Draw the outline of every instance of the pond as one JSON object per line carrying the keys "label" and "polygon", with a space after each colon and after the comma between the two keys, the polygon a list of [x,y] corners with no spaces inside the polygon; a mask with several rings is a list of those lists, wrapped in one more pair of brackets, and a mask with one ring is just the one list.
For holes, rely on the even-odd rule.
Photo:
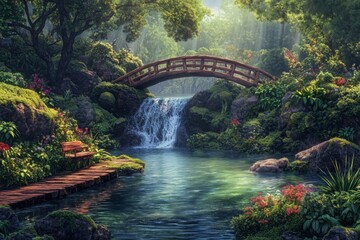
{"label": "pond", "polygon": [[[72,195],[62,200],[48,203],[22,211],[22,215],[31,214],[39,216],[56,209],[69,209],[88,214],[98,223],[107,225],[111,231],[113,239],[234,239],[234,234],[229,224],[232,217],[240,213],[240,208],[248,203],[250,197],[255,195],[259,192],[277,192],[283,185],[301,183],[312,184],[318,181],[314,176],[287,174],[256,175],[248,171],[251,164],[257,160],[271,157],[267,155],[243,155],[232,152],[193,152],[182,149],[126,149],[121,152],[143,159],[146,163],[145,173],[129,177],[121,177],[116,181]],[[120,152],[112,152],[118,155]]]}

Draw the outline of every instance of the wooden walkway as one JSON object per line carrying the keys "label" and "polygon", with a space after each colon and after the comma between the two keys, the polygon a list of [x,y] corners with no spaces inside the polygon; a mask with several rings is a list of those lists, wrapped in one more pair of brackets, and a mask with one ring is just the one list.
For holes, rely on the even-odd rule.
{"label": "wooden walkway", "polygon": [[[65,172],[59,175],[45,179],[39,182],[31,184],[26,186],[8,190],[0,190],[0,205],[9,205],[13,208],[19,208],[26,207],[41,203],[50,200],[63,198],[70,194],[93,186],[105,182],[109,181],[118,177],[118,172],[114,169],[108,169],[106,166],[109,162],[103,162],[84,169],[82,169],[75,172]],[[125,159],[112,160],[114,164],[120,164],[128,161]]]}

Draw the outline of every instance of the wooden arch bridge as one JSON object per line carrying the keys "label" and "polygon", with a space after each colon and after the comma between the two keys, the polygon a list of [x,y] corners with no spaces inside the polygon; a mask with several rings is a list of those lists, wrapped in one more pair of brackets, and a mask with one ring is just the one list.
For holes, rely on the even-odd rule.
{"label": "wooden arch bridge", "polygon": [[136,88],[143,89],[164,81],[184,77],[199,76],[206,77],[215,77],[229,80],[247,87],[254,86],[265,81],[275,80],[275,77],[263,70],[232,60],[210,56],[182,56],[163,60],[142,66],[113,81],[113,83],[119,83],[128,85]]}

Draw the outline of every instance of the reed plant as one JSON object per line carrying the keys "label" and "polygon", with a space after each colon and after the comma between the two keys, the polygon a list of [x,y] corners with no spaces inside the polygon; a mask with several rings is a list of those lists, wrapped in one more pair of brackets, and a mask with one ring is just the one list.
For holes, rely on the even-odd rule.
{"label": "reed plant", "polygon": [[360,185],[360,168],[355,169],[355,157],[353,156],[350,162],[346,156],[345,160],[341,166],[338,161],[333,161],[334,172],[330,171],[328,167],[326,172],[322,170],[320,171],[324,174],[321,178],[325,184],[321,189],[324,193],[331,194],[336,192],[340,192],[344,191],[347,192],[359,189]]}

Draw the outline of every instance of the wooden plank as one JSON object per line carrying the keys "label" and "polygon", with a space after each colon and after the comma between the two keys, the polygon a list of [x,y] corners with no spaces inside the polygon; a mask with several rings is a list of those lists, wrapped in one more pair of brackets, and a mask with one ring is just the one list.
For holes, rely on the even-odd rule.
{"label": "wooden plank", "polygon": [[[0,205],[9,205],[14,208],[19,208],[26,207],[44,202],[49,200],[62,198],[70,194],[110,180],[117,178],[118,175],[116,170],[106,168],[107,162],[103,162],[90,167],[73,172],[66,172],[29,185],[9,190],[0,190]],[[116,163],[122,163],[127,162],[127,160],[115,160]]]}

